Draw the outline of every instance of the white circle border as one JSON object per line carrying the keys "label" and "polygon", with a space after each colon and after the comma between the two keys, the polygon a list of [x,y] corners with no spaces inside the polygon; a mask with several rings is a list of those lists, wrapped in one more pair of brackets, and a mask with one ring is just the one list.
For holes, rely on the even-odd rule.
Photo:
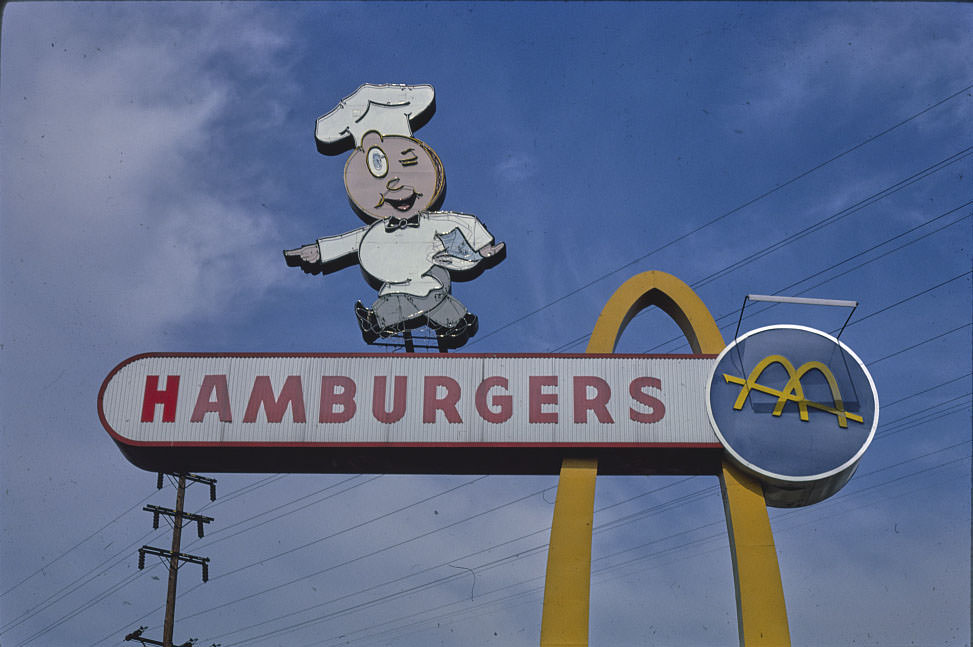
{"label": "white circle border", "polygon": [[[779,324],[761,327],[750,331],[736,338],[721,351],[716,360],[706,385],[705,397],[707,414],[713,429],[724,448],[738,464],[757,475],[785,483],[807,483],[827,479],[843,472],[856,464],[874,439],[879,419],[879,400],[873,378],[860,358],[844,343],[827,333],[811,327],[791,324]],[[713,416],[711,398],[711,388],[717,369],[724,356],[741,342],[749,337],[765,331],[779,329],[800,330],[821,336],[833,342],[854,359],[862,370],[871,388],[874,405],[874,411],[872,425],[867,438],[855,455],[841,465],[821,474],[802,476],[788,476],[768,471],[751,463],[738,454],[722,434]]]}

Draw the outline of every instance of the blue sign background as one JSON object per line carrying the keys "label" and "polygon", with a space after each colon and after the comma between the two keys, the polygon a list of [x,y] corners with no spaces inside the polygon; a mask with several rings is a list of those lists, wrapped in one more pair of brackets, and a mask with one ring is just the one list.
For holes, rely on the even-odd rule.
{"label": "blue sign background", "polygon": [[[786,479],[826,475],[856,458],[867,444],[875,426],[876,402],[871,381],[857,358],[829,336],[807,328],[772,327],[747,334],[725,350],[715,369],[710,386],[709,402],[712,418],[725,444],[745,462],[758,469]],[[780,417],[772,415],[778,397],[751,389],[742,410],[735,410],[734,405],[744,386],[726,382],[724,374],[746,380],[759,362],[771,355],[784,356],[798,371],[806,362],[817,361],[826,365],[835,378],[846,411],[861,416],[863,423],[848,419],[846,428],[840,427],[838,417],[832,413],[808,407],[808,421],[801,421],[797,402],[787,402]],[[801,383],[806,400],[834,407],[831,389],[823,373],[812,369],[802,376]],[[790,376],[782,365],[774,362],[755,379],[757,383],[779,391],[783,390]]]}

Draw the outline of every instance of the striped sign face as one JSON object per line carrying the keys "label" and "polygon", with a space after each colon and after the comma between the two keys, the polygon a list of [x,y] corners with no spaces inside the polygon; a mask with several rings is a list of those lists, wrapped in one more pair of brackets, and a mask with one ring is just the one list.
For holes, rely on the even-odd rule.
{"label": "striped sign face", "polygon": [[[147,354],[125,360],[106,378],[99,396],[99,412],[103,425],[129,459],[147,469],[191,467],[211,471],[358,471],[378,455],[384,472],[443,472],[494,471],[476,469],[476,451],[491,450],[480,463],[508,473],[547,473],[531,464],[530,455],[544,455],[543,451],[514,454],[519,451],[585,448],[589,450],[721,448],[705,411],[706,382],[716,360],[712,356],[522,355]],[[417,450],[437,449],[444,460],[457,462],[436,467],[431,454],[416,464]]]}

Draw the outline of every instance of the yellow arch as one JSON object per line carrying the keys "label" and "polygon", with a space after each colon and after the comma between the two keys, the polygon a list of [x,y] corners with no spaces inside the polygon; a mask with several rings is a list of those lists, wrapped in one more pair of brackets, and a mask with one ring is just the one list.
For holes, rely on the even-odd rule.
{"label": "yellow arch", "polygon": [[[720,478],[730,543],[736,591],[740,644],[745,647],[765,646],[788,647],[790,640],[779,569],[762,487],[759,483],[724,460]],[[591,538],[597,459],[566,459],[562,467],[554,513],[548,559],[540,644],[544,647],[559,645],[588,646]],[[670,274],[650,270],[630,278],[611,297],[597,320],[586,353],[612,353],[627,324],[642,310],[653,305],[660,307],[679,325],[695,353],[718,354],[724,347],[722,334],[704,303],[688,285]]]}
{"label": "yellow arch", "polygon": [[659,271],[648,271],[632,277],[619,287],[603,308],[590,338],[586,353],[613,353],[618,341],[629,322],[640,312],[653,305],[659,307],[675,321],[686,337],[694,353],[718,354],[725,347],[722,335],[707,307],[693,290],[685,283],[672,275]]}

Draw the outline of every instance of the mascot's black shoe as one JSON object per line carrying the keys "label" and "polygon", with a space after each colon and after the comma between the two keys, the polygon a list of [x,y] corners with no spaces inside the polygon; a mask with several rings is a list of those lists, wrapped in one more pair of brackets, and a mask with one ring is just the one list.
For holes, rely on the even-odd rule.
{"label": "mascot's black shoe", "polygon": [[383,328],[377,320],[374,310],[367,308],[359,301],[354,306],[356,316],[364,341],[369,344],[373,343],[379,338],[385,338],[400,335],[406,330],[406,322],[400,322],[387,326]]}
{"label": "mascot's black shoe", "polygon": [[472,313],[468,313],[464,316],[463,321],[466,325],[465,338],[468,339],[475,335],[478,331],[478,317]]}
{"label": "mascot's black shoe", "polygon": [[365,307],[359,300],[354,307],[355,312],[364,341],[368,344],[374,343],[380,336],[381,330],[378,324],[374,311]]}
{"label": "mascot's black shoe", "polygon": [[441,327],[436,327],[435,330],[440,347],[455,349],[465,344],[469,338],[475,335],[478,329],[478,320],[477,316],[471,313],[467,312],[460,320],[457,324],[449,328]]}

